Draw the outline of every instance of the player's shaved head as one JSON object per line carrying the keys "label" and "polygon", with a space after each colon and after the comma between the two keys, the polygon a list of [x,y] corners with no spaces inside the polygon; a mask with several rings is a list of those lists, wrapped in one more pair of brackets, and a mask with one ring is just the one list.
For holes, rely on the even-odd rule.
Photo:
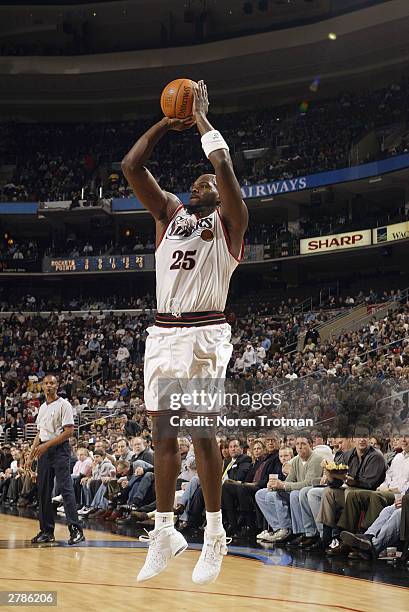
{"label": "player's shaved head", "polygon": [[204,180],[210,182],[211,182],[216,186],[217,186],[216,175],[214,174],[205,174],[198,177],[197,182]]}
{"label": "player's shaved head", "polygon": [[211,184],[217,189],[217,184],[216,175],[214,174],[205,174],[201,175],[194,181],[193,186],[202,183],[206,183],[204,182]]}
{"label": "player's shaved head", "polygon": [[44,380],[44,381],[48,379],[50,380],[54,380],[55,382],[59,382],[58,381],[57,377],[53,374],[46,374],[46,375],[43,380]]}

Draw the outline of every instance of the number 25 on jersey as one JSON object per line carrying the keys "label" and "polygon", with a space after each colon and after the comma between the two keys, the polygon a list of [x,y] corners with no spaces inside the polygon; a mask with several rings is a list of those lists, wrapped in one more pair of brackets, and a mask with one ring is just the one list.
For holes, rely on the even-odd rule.
{"label": "number 25 on jersey", "polygon": [[177,250],[173,252],[172,258],[174,261],[170,267],[170,270],[178,270],[182,268],[186,270],[192,270],[196,263],[194,257],[196,254],[196,250],[184,252],[180,250]]}

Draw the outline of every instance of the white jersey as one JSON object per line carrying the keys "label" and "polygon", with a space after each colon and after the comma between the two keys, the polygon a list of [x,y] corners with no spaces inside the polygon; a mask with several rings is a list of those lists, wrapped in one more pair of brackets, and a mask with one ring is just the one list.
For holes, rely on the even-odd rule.
{"label": "white jersey", "polygon": [[40,406],[36,422],[37,429],[40,435],[40,439],[42,442],[53,439],[64,431],[64,426],[74,425],[73,409],[69,401],[58,396],[57,399],[49,404],[45,402]]}
{"label": "white jersey", "polygon": [[185,313],[212,311],[224,312],[231,276],[239,262],[229,251],[228,235],[224,227],[218,209],[203,219],[189,212],[181,205],[175,212],[166,229],[156,252],[156,288],[158,313],[171,313],[175,316]]}

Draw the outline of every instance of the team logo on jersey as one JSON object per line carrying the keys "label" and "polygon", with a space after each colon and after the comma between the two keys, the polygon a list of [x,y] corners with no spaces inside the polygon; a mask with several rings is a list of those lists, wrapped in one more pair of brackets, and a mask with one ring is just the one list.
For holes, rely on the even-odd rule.
{"label": "team logo on jersey", "polygon": [[[212,216],[204,218],[198,219],[192,215],[188,216],[177,215],[171,223],[166,235],[166,238],[172,240],[180,240],[196,236],[201,236],[204,240],[208,241],[212,240],[214,235],[212,230],[213,226],[213,218]],[[203,237],[203,232],[207,232],[207,238]]]}
{"label": "team logo on jersey", "polygon": [[210,242],[212,239],[213,241],[214,233],[209,229],[203,229],[200,235],[202,239],[202,240]]}

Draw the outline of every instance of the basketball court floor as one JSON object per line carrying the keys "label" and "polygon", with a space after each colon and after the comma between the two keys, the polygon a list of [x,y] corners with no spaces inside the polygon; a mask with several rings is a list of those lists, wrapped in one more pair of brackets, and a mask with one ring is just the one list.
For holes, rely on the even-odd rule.
{"label": "basketball court floor", "polygon": [[[192,584],[191,573],[199,554],[200,543],[192,541],[185,553],[173,561],[165,573],[147,582],[137,584],[136,575],[143,563],[145,555],[144,545],[136,538],[142,531],[89,520],[86,524],[86,541],[75,547],[66,545],[68,531],[65,525],[56,524],[56,545],[32,546],[30,540],[38,531],[38,522],[27,512],[5,510],[0,516],[0,591],[55,591],[57,595],[57,609],[76,611],[143,611],[224,610],[272,610],[275,606],[284,611],[313,612],[337,611],[368,612],[391,610],[399,612],[409,611],[409,567],[395,566],[391,562],[382,561],[372,564],[336,559],[267,546],[230,545],[220,578],[216,583],[202,587]],[[16,609],[28,609],[27,605]]]}

